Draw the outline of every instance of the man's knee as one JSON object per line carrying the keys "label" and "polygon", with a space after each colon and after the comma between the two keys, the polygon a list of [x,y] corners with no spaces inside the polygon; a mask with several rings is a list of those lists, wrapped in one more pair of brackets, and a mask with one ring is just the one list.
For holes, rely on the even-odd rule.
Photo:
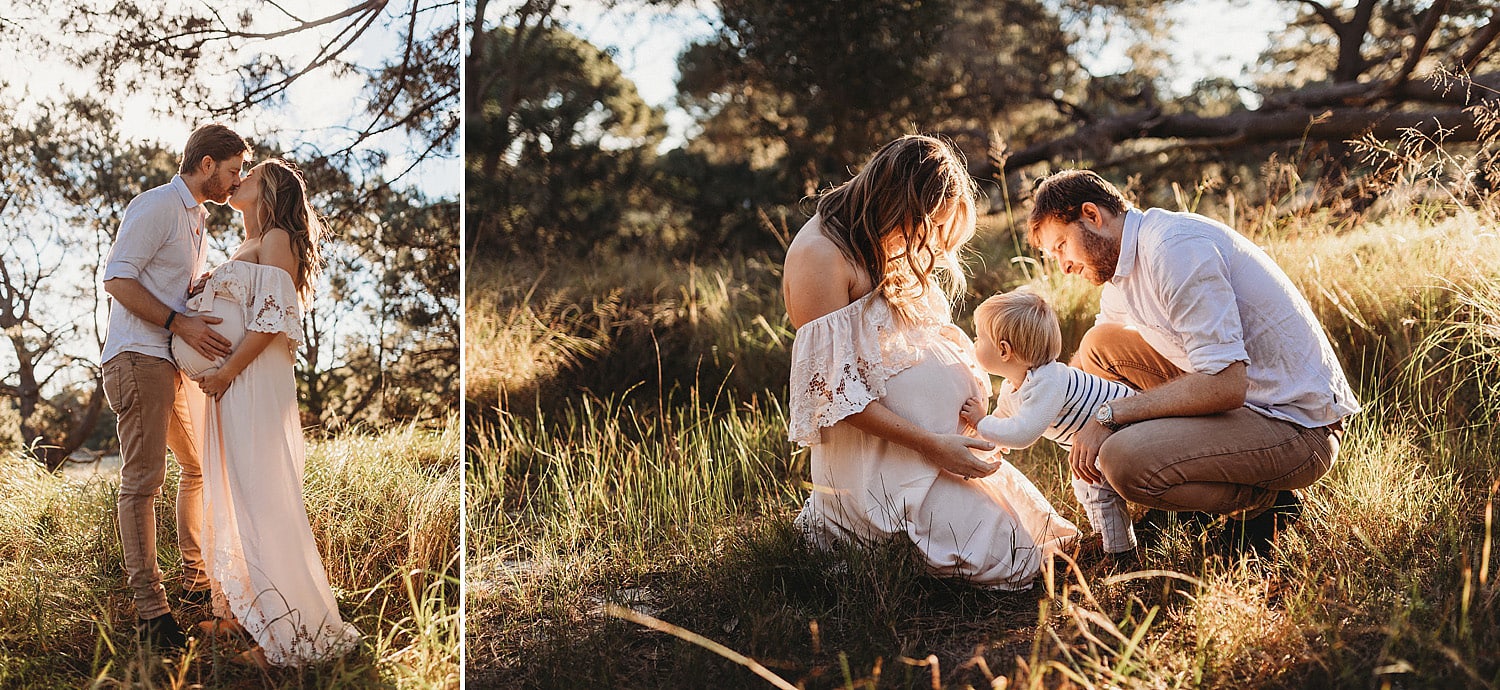
{"label": "man's knee", "polygon": [[1112,346],[1126,336],[1128,327],[1117,323],[1099,323],[1088,329],[1083,336],[1073,359],[1073,365],[1091,374],[1112,380],[1117,378],[1110,365],[1112,358],[1108,356]]}
{"label": "man's knee", "polygon": [[1101,472],[1112,488],[1123,497],[1132,502],[1149,504],[1152,498],[1160,493],[1163,488],[1155,484],[1158,475],[1150,464],[1152,453],[1140,443],[1143,439],[1133,438],[1139,434],[1130,434],[1128,429],[1116,433],[1106,440],[1101,449],[1097,464]]}
{"label": "man's knee", "polygon": [[1131,359],[1127,355],[1146,346],[1139,333],[1124,324],[1108,324],[1096,324],[1083,334],[1083,339],[1079,343],[1079,352],[1073,358],[1073,366],[1101,378],[1122,383],[1128,383],[1118,366],[1122,359]]}
{"label": "man's knee", "polygon": [[119,493],[122,500],[128,498],[154,500],[161,495],[164,484],[164,474],[162,478],[152,481],[148,479],[129,482],[122,482]]}

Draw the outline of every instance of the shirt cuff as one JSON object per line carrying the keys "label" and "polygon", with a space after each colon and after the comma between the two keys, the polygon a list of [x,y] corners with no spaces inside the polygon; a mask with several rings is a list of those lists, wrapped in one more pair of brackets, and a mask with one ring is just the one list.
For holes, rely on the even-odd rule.
{"label": "shirt cuff", "polygon": [[126,278],[134,280],[139,280],[140,272],[137,267],[128,263],[119,261],[107,263],[105,271],[103,281],[107,281],[116,278]]}
{"label": "shirt cuff", "polygon": [[1188,357],[1193,372],[1202,374],[1213,375],[1222,371],[1234,362],[1242,362],[1249,363],[1249,357],[1242,343],[1225,343],[1203,346],[1198,348],[1189,353]]}

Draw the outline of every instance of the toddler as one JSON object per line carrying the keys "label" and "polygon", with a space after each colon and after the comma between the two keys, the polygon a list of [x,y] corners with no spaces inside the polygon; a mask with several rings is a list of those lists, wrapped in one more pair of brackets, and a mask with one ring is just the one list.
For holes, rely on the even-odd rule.
{"label": "toddler", "polygon": [[[1004,448],[1026,448],[1045,436],[1068,450],[1075,433],[1091,418],[1100,403],[1134,394],[1132,389],[1060,363],[1061,335],[1057,315],[1041,296],[1026,291],[993,295],[974,311],[977,361],[988,372],[1006,379],[996,398],[994,413],[986,415],[981,402],[973,398],[962,409],[963,420],[976,428],[980,436]],[[1105,552],[1113,554],[1134,550],[1137,542],[1125,500],[1102,478],[1095,484],[1074,476],[1071,484],[1093,530],[1101,534]]]}

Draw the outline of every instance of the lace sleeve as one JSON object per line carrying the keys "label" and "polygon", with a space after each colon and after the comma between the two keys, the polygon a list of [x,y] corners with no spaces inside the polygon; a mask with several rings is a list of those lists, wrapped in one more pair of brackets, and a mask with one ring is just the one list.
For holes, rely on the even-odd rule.
{"label": "lace sleeve", "polygon": [[291,276],[279,268],[271,266],[260,266],[256,272],[248,299],[244,302],[246,310],[246,329],[261,332],[286,334],[294,351],[302,346],[305,337],[300,319],[299,302]]}
{"label": "lace sleeve", "polygon": [[904,345],[891,313],[881,300],[863,298],[850,305],[803,325],[797,332],[793,343],[788,412],[788,438],[804,446],[820,443],[822,429],[864,409],[870,403],[885,396],[887,380],[919,361],[920,353]]}

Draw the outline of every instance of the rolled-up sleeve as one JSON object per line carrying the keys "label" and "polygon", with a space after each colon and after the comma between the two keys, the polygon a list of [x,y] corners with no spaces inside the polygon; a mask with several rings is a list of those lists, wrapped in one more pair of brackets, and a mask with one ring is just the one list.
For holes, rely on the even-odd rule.
{"label": "rolled-up sleeve", "polygon": [[142,196],[132,201],[124,215],[105,268],[104,281],[119,278],[139,279],[143,270],[155,257],[168,238],[174,222],[170,207],[153,198]]}
{"label": "rolled-up sleeve", "polygon": [[1157,287],[1161,304],[1166,306],[1173,329],[1181,340],[1193,372],[1205,374],[1216,374],[1234,362],[1249,362],[1236,298],[1228,273],[1228,264],[1212,240],[1202,237],[1184,237],[1168,252],[1158,253],[1154,258],[1154,271],[1160,278]]}

